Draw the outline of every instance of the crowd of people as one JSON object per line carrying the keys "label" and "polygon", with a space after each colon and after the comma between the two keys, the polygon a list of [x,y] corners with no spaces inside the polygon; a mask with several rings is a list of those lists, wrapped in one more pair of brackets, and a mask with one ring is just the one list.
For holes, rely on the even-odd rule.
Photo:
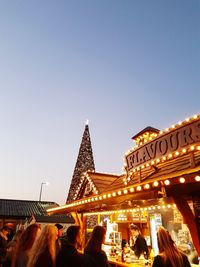
{"label": "crowd of people", "polygon": [[[106,253],[102,250],[102,245],[104,244],[106,235],[106,228],[99,226],[94,227],[93,231],[85,247],[84,251],[80,252],[77,248],[81,243],[81,230],[79,226],[73,225],[69,227],[63,236],[63,226],[59,224],[53,225],[46,225],[43,227],[35,223],[30,225],[25,230],[18,230],[10,242],[7,242],[7,236],[10,230],[7,226],[3,226],[0,232],[0,267],[109,267],[109,265]],[[159,253],[154,259],[153,263],[153,267],[190,267],[190,264],[186,256],[177,248],[168,231],[161,227],[157,233]],[[148,251],[145,242],[138,229],[133,226],[131,228],[133,240],[133,248],[137,257],[144,251],[148,256]]]}
{"label": "crowd of people", "polygon": [[7,242],[7,237],[9,233],[10,229],[6,226],[3,227],[0,232],[0,267],[63,267],[67,266],[74,267],[109,267],[109,265],[106,254],[102,249],[102,245],[105,241],[106,229],[101,226],[96,226],[86,247],[84,252],[80,253],[77,249],[81,242],[81,238],[80,227],[76,225],[73,225],[68,228],[65,235],[63,235],[63,226],[59,224],[53,225],[45,225],[42,229],[39,224],[35,223],[30,225],[24,230],[18,230],[10,242]]}

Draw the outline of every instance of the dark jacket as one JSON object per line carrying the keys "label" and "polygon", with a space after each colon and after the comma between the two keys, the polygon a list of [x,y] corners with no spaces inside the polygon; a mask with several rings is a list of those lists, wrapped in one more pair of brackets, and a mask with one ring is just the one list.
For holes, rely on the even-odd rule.
{"label": "dark jacket", "polygon": [[60,251],[58,253],[56,263],[56,267],[83,267],[83,255],[80,255],[75,247],[67,242],[67,240],[63,240],[62,243]]}
{"label": "dark jacket", "polygon": [[141,254],[144,254],[144,257],[147,258],[148,258],[148,249],[147,244],[145,238],[141,235],[139,234],[136,238],[134,245],[130,248],[133,250],[134,250],[136,256],[139,258]]}
{"label": "dark jacket", "polygon": [[48,249],[45,249],[40,255],[37,260],[35,266],[36,267],[53,267],[53,262],[50,254]]}
{"label": "dark jacket", "polygon": [[85,251],[84,254],[84,267],[110,267],[109,263],[108,262],[107,257],[104,251],[102,251],[94,253],[89,252]]}
{"label": "dark jacket", "polygon": [[[154,259],[154,261],[152,267],[172,267],[172,266],[168,259],[167,260],[165,265],[163,259],[160,255],[157,255]],[[191,266],[187,258],[188,257],[183,254],[183,266],[181,267],[191,267]]]}

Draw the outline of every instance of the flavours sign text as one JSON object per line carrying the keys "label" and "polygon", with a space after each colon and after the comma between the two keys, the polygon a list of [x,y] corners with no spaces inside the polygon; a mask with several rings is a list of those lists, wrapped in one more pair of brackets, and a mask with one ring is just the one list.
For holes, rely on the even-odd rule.
{"label": "flavours sign text", "polygon": [[145,145],[126,156],[126,159],[128,171],[148,161],[161,157],[178,150],[189,145],[191,145],[200,142],[200,120],[193,122],[168,133],[161,137],[156,139],[153,141]]}

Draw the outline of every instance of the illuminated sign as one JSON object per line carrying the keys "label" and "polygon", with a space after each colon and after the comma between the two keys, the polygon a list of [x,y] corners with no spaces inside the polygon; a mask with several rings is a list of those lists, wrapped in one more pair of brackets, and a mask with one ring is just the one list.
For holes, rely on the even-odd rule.
{"label": "illuminated sign", "polygon": [[132,152],[128,155],[126,157],[127,169],[128,171],[148,161],[158,158],[162,157],[168,154],[178,150],[184,147],[200,142],[200,121],[198,120],[199,121],[194,121],[188,124],[177,129],[177,128],[154,140]]}

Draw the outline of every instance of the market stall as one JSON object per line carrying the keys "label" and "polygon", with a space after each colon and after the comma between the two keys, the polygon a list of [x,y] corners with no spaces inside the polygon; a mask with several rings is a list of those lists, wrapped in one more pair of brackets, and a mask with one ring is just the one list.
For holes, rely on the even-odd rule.
{"label": "market stall", "polygon": [[[107,226],[107,244],[111,246],[106,248],[108,256],[112,256],[112,252],[117,251],[117,245],[120,251],[121,241],[124,239],[130,242],[129,224],[135,223],[141,230],[142,234],[145,238],[149,248],[149,254],[152,250],[154,255],[158,253],[156,234],[157,229],[162,225],[168,229],[177,243],[183,251],[189,254],[194,250],[200,256],[200,198],[199,194],[200,190],[200,116],[196,115],[191,118],[189,118],[161,131],[151,127],[148,127],[133,137],[135,144],[125,155],[124,160],[124,173],[120,175],[101,173],[90,171],[83,174],[80,183],[77,188],[73,201],[57,208],[48,210],[49,214],[56,213],[67,213],[72,212],[83,229],[85,243],[89,235],[95,225],[100,224]],[[116,252],[115,259],[120,267],[117,253]]]}

